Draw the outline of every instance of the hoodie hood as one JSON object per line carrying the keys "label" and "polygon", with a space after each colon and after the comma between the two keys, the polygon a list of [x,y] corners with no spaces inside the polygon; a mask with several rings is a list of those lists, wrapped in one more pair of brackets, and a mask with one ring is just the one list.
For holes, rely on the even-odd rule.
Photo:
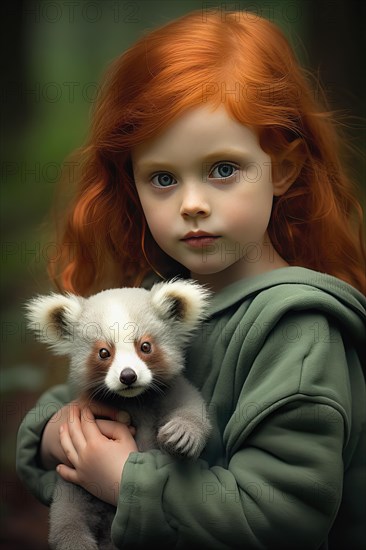
{"label": "hoodie hood", "polygon": [[365,355],[364,351],[366,336],[366,299],[364,295],[352,286],[332,276],[301,267],[287,267],[274,270],[249,279],[238,281],[228,286],[213,296],[209,312],[211,317],[222,314],[224,310],[233,307],[240,302],[248,300],[252,303],[248,310],[249,315],[251,306],[258,313],[258,308],[262,309],[262,319],[266,318],[273,323],[289,311],[311,310],[321,312],[334,318],[341,327],[343,333],[349,336],[363,357],[363,364],[365,369]]}

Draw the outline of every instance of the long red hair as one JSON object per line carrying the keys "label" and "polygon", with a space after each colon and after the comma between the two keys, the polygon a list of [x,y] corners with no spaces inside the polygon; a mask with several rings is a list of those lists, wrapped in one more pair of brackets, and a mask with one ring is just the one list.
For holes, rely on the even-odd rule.
{"label": "long red hair", "polygon": [[347,176],[341,160],[342,143],[331,113],[316,100],[306,72],[300,68],[288,43],[278,28],[267,20],[240,12],[203,14],[198,10],[173,21],[143,37],[113,63],[107,72],[99,99],[94,110],[89,141],[78,153],[78,188],[59,238],[62,252],[57,261],[49,264],[50,275],[59,288],[86,295],[107,286],[138,286],[153,264],[163,274],[178,274],[183,268],[164,256],[149,234],[133,181],[130,153],[133,146],[155,136],[187,109],[207,103],[217,106],[224,104],[231,115],[242,124],[255,127],[258,131],[262,148],[275,160],[295,139],[302,138],[306,151],[306,157],[296,180],[284,195],[275,198],[268,232],[273,244],[281,256],[291,264],[306,267],[336,276],[365,292],[365,250],[362,239],[362,211],[356,199],[351,179]]}

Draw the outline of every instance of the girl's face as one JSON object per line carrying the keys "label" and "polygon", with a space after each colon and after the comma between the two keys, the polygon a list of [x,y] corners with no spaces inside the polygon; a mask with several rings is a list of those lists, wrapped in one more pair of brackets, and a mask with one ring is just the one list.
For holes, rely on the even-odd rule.
{"label": "girl's face", "polygon": [[192,277],[216,290],[242,278],[287,265],[274,251],[267,234],[273,199],[273,188],[271,178],[271,158],[261,149],[256,132],[230,118],[224,106],[212,111],[207,105],[190,110],[169,126],[162,134],[135,147],[131,153],[136,187],[147,222],[153,237],[162,250],[189,270]]}

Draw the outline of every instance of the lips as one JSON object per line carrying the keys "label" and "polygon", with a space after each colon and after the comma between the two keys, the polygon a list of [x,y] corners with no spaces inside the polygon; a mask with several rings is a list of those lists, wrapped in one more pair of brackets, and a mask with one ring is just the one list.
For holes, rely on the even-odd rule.
{"label": "lips", "polygon": [[203,231],[198,231],[194,232],[190,232],[185,235],[181,240],[186,244],[194,248],[198,248],[204,246],[213,245],[220,236],[207,233]]}

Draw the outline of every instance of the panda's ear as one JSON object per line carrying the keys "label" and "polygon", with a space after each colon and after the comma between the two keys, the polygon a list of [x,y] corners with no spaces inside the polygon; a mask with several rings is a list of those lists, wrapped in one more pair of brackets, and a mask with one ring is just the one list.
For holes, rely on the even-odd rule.
{"label": "panda's ear", "polygon": [[183,323],[188,329],[195,328],[198,324],[205,316],[209,301],[210,292],[206,288],[191,280],[175,279],[169,282],[159,283],[153,286],[151,290],[151,296],[152,304],[159,317],[165,320],[172,320]]}
{"label": "panda's ear", "polygon": [[40,341],[49,345],[55,353],[63,355],[68,353],[74,347],[74,330],[82,309],[84,298],[70,294],[65,295],[53,293],[45,296],[39,296],[26,303],[26,316],[28,320],[28,327],[36,333]]}

